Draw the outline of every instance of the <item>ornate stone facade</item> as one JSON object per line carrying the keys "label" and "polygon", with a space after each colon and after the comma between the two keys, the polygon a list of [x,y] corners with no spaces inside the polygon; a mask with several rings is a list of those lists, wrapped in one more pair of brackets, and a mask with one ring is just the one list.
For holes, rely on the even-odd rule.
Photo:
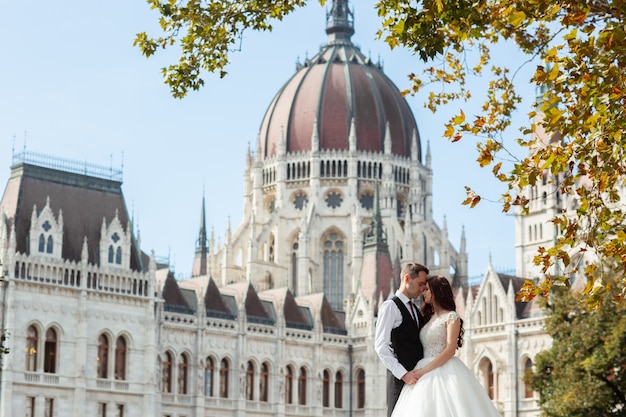
{"label": "ornate stone facade", "polygon": [[[0,295],[2,328],[8,330],[10,354],[4,356],[0,381],[0,417],[164,416],[173,417],[212,416],[380,416],[386,414],[386,371],[372,349],[378,305],[397,289],[400,266],[407,261],[425,263],[433,273],[448,276],[456,287],[458,308],[465,321],[465,344],[458,354],[477,375],[505,417],[538,415],[533,393],[526,390],[520,379],[537,352],[549,346],[540,310],[514,301],[522,279],[501,274],[488,267],[480,286],[468,286],[464,234],[457,250],[448,240],[446,227],[435,224],[432,213],[432,173],[428,148],[424,154],[412,113],[391,81],[351,43],[352,17],[346,1],[334,0],[327,24],[328,43],[311,59],[301,65],[270,106],[262,124],[257,146],[246,155],[243,219],[235,229],[227,228],[222,245],[206,233],[204,199],[192,278],[178,282],[170,269],[142,251],[121,193],[121,173],[78,172],[21,154],[14,157],[11,175],[0,204],[0,257],[4,279]],[[368,91],[370,100],[357,93]]]}

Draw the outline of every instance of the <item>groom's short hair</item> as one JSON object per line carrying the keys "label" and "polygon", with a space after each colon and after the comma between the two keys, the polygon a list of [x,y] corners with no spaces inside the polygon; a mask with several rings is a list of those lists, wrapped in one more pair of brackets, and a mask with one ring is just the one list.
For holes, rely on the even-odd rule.
{"label": "groom's short hair", "polygon": [[401,278],[408,274],[410,277],[410,279],[415,279],[421,271],[425,272],[428,276],[429,272],[429,271],[427,267],[423,265],[416,263],[407,263],[403,268],[401,272]]}

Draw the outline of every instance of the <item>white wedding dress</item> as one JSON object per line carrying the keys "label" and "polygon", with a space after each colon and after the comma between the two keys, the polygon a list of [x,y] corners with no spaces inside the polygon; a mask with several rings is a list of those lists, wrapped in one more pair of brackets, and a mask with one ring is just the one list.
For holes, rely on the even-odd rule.
{"label": "white wedding dress", "polygon": [[[501,417],[485,391],[476,378],[458,357],[454,356],[445,363],[422,376],[415,385],[404,385],[391,417]],[[433,318],[421,329],[420,338],[424,348],[424,358],[418,362],[415,368],[421,368],[434,359],[446,346],[447,325],[460,317],[453,310],[437,318]]]}

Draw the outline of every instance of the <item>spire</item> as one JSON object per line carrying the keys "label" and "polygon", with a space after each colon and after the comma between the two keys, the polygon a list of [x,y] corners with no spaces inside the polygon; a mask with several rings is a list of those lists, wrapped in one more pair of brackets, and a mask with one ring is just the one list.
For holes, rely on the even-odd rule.
{"label": "spire", "polygon": [[459,252],[462,254],[465,254],[466,252],[466,240],[464,224],[462,227],[461,240]]}
{"label": "spire", "polygon": [[205,202],[204,189],[203,191],[199,232],[196,244],[195,256],[192,271],[192,276],[202,276],[207,274],[207,266],[208,244],[206,227]]}
{"label": "spire", "polygon": [[377,182],[375,187],[371,228],[365,238],[366,244],[379,243],[386,243],[386,238],[385,234],[383,230],[383,226],[381,214],[379,197],[378,182]]}
{"label": "spire", "polygon": [[348,0],[333,0],[330,12],[327,12],[326,21],[326,32],[328,35],[328,44],[341,43],[351,43],[350,39],[354,32],[354,17],[353,12],[348,9]]}

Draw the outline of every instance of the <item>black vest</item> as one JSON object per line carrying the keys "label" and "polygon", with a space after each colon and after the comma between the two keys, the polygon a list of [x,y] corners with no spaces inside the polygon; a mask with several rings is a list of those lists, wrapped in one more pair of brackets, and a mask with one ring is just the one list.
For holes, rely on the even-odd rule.
{"label": "black vest", "polygon": [[[419,338],[419,333],[412,316],[403,302],[395,295],[392,299],[398,307],[402,315],[402,323],[398,327],[393,329],[391,333],[391,343],[393,351],[399,362],[409,371],[413,369],[419,360],[423,358],[423,348]],[[422,316],[417,312],[419,321]]]}

